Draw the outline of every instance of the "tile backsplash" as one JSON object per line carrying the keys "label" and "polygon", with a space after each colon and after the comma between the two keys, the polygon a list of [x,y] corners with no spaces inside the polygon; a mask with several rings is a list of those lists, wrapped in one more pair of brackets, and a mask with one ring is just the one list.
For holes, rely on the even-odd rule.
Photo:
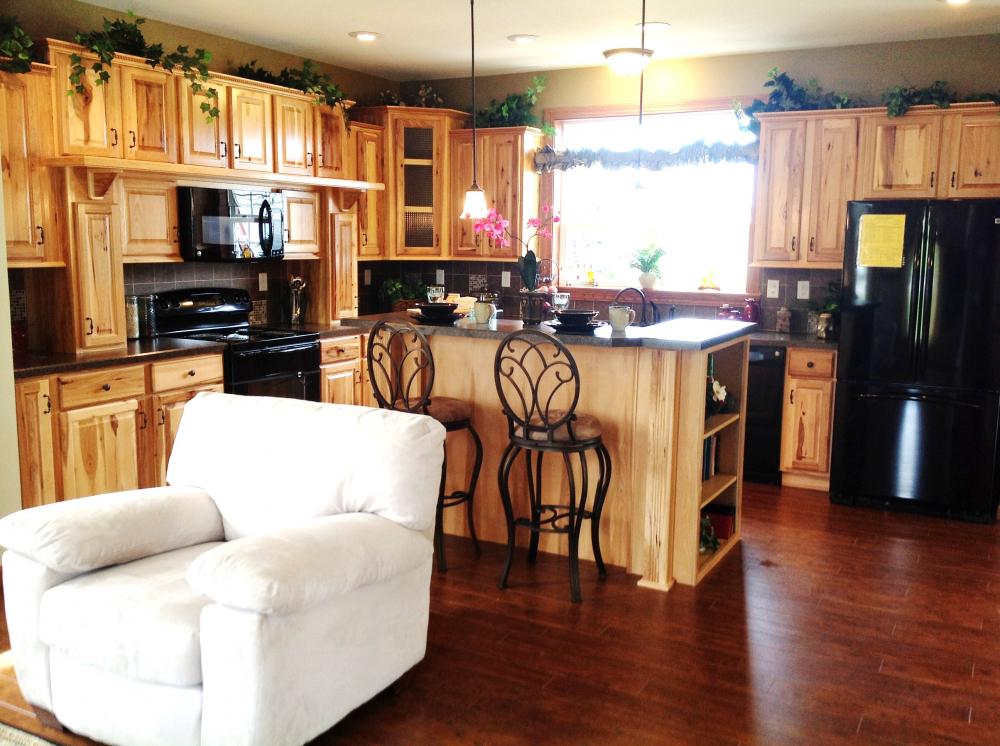
{"label": "tile backsplash", "polygon": [[[806,331],[807,314],[810,309],[824,304],[831,293],[829,287],[831,282],[840,283],[843,273],[839,270],[780,269],[766,269],[761,272],[760,300],[762,313],[761,328],[765,330],[774,330],[776,323],[776,315],[779,308],[786,307],[791,311],[791,331],[802,333]],[[767,280],[779,280],[779,296],[775,298],[766,298]],[[808,300],[797,298],[797,287],[799,281],[808,281],[810,286],[810,296]]]}

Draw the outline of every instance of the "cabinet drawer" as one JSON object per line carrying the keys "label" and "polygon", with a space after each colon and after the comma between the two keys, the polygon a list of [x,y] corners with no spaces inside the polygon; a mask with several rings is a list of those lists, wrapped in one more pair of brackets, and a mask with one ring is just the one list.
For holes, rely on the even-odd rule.
{"label": "cabinet drawer", "polygon": [[361,353],[360,336],[353,336],[321,341],[321,365],[348,360],[353,360],[359,358]]}
{"label": "cabinet drawer", "polygon": [[60,375],[57,380],[60,406],[64,411],[82,406],[135,397],[142,397],[145,393],[145,383],[144,366],[139,365],[120,368],[112,368],[80,373]]}
{"label": "cabinet drawer", "polygon": [[835,378],[835,351],[805,349],[788,349],[788,375],[796,377]]}
{"label": "cabinet drawer", "polygon": [[192,387],[220,380],[224,377],[222,355],[206,355],[204,356],[190,357],[159,363],[152,364],[152,390],[157,393],[174,389]]}

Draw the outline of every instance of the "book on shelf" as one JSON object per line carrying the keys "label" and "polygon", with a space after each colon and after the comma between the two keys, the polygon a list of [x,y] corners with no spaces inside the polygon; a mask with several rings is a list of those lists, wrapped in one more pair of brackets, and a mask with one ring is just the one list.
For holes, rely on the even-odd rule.
{"label": "book on shelf", "polygon": [[702,480],[705,481],[712,478],[719,472],[720,452],[718,435],[714,435],[704,439],[703,448],[703,465]]}

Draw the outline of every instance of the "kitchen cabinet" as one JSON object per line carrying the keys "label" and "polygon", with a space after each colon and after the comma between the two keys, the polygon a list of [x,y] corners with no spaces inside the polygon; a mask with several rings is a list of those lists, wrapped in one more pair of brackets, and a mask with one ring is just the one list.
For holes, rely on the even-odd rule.
{"label": "kitchen cabinet", "polygon": [[[230,167],[229,97],[228,86],[220,80],[212,79],[204,85],[217,91],[217,99],[213,100],[201,93],[193,92],[185,79],[181,77],[176,81],[179,87],[180,115],[179,137],[180,141],[179,156],[180,162],[184,164],[226,168]],[[201,107],[202,102],[219,109],[218,116],[210,119]]]}
{"label": "kitchen cabinet", "polygon": [[[530,234],[527,221],[538,216],[539,178],[533,167],[533,154],[542,142],[541,130],[525,127],[482,129],[477,131],[477,146],[479,167],[478,182],[485,192],[488,204],[510,221],[514,233],[521,236]],[[448,220],[451,226],[451,256],[474,259],[517,259],[519,247],[512,241],[508,247],[473,231],[473,220],[463,220],[449,213]],[[453,130],[449,135],[450,192],[453,212],[460,210],[467,190],[473,179],[472,166],[472,141],[471,130]]]}
{"label": "kitchen cabinet", "polygon": [[286,259],[318,259],[321,245],[320,232],[321,228],[320,207],[320,192],[311,192],[285,190],[283,194],[285,203],[285,220],[284,253]]}
{"label": "kitchen cabinet", "polygon": [[205,391],[223,392],[223,384],[220,382],[215,384],[154,395],[151,399],[150,411],[152,415],[152,444],[149,451],[151,458],[150,486],[161,486],[166,484],[166,471],[185,405],[200,392]]}
{"label": "kitchen cabinet", "polygon": [[75,278],[79,324],[77,338],[79,347],[85,349],[125,344],[124,284],[120,244],[113,237],[113,208],[109,204],[77,203],[75,207],[76,215],[76,229],[74,246]]}
{"label": "kitchen cabinet", "polygon": [[277,174],[312,175],[314,166],[313,105],[311,100],[288,96],[274,95],[273,100],[274,112],[275,162]]}
{"label": "kitchen cabinet", "polygon": [[171,72],[149,68],[146,64],[116,62],[112,74],[120,78],[122,111],[123,148],[126,159],[167,163],[176,163],[178,159],[177,144],[178,113],[177,108],[177,79]]}
{"label": "kitchen cabinet", "polygon": [[0,173],[4,182],[3,205],[8,267],[63,266],[65,242],[57,205],[59,190],[58,172],[43,165],[43,160],[54,154],[54,138],[51,124],[53,112],[51,69],[37,64],[29,74],[0,73]]}
{"label": "kitchen cabinet", "polygon": [[318,177],[333,178],[346,178],[347,143],[348,139],[347,129],[342,108],[315,104],[309,100],[308,105],[314,118],[315,144],[315,157],[309,160],[314,167],[314,175]]}
{"label": "kitchen cabinet", "polygon": [[942,130],[942,115],[936,112],[928,113],[908,113],[900,118],[872,114],[862,119],[860,171],[858,181],[858,199],[915,198],[933,198],[937,195],[939,150]]}
{"label": "kitchen cabinet", "polygon": [[55,416],[47,377],[18,381],[15,386],[16,409],[22,509],[57,501],[58,492],[55,468],[56,443],[53,422]]}
{"label": "kitchen cabinet", "polygon": [[449,169],[447,140],[449,131],[466,123],[469,115],[455,110],[392,106],[361,108],[354,113],[355,120],[383,125],[385,138],[383,155],[386,166],[386,241],[388,258],[404,259],[449,256],[451,199],[447,186]]}
{"label": "kitchen cabinet", "polygon": [[80,47],[55,40],[49,39],[50,60],[55,69],[54,80],[54,98],[56,102],[56,117],[59,152],[64,155],[88,155],[112,157],[122,157],[122,150],[120,96],[120,80],[113,70],[110,80],[101,86],[97,84],[97,76],[89,67],[99,58],[90,54],[82,54],[83,64],[87,69],[82,81],[86,92],[68,95],[71,85],[69,77],[72,66],[70,56],[81,51]]}
{"label": "kitchen cabinet", "polygon": [[958,105],[944,115],[944,140],[942,157],[947,159],[940,173],[948,179],[942,179],[943,192],[939,190],[939,196],[961,198],[979,198],[1000,196],[1000,124],[1000,108],[993,106],[984,109],[963,110]]}
{"label": "kitchen cabinet", "polygon": [[322,401],[326,403],[357,405],[361,405],[362,400],[361,381],[361,361],[357,360],[346,362],[321,367]]}
{"label": "kitchen cabinet", "polygon": [[825,350],[789,349],[787,363],[782,420],[781,466],[783,484],[816,489],[828,489],[835,382],[834,377],[836,352]]}
{"label": "kitchen cabinet", "polygon": [[[136,489],[139,485],[139,435],[140,403],[138,399],[131,399],[82,407],[60,413],[60,430],[62,481],[62,498],[66,499],[109,492]],[[148,415],[142,410],[145,417],[148,425]]]}
{"label": "kitchen cabinet", "polygon": [[815,115],[778,116],[762,119],[760,152],[754,209],[753,248],[754,263],[759,266],[801,266],[815,268],[839,268],[842,264],[847,201],[855,198],[859,144],[859,117],[833,114],[829,116]]}
{"label": "kitchen cabinet", "polygon": [[177,189],[172,181],[130,179],[120,179],[120,203],[123,262],[181,262],[177,212]]}
{"label": "kitchen cabinet", "polygon": [[232,150],[231,159],[232,168],[239,170],[273,172],[273,162],[272,94],[268,92],[231,84],[228,88],[231,141]]}
{"label": "kitchen cabinet", "polygon": [[331,305],[335,310],[337,318],[358,316],[358,272],[356,243],[357,227],[355,213],[335,213],[333,217],[333,226],[334,254],[333,258],[335,275],[335,281],[332,285],[335,296]]}
{"label": "kitchen cabinet", "polygon": [[[385,256],[385,192],[373,190],[361,193],[357,205],[358,235],[358,259],[380,258]],[[384,131],[381,126],[358,123],[353,123],[352,130],[354,171],[352,178],[362,181],[384,183],[384,169],[383,152]]]}

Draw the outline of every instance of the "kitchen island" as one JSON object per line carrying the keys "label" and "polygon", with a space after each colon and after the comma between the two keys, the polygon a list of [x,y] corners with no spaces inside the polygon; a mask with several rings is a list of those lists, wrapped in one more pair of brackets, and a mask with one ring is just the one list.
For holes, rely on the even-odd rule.
{"label": "kitchen island", "polygon": [[[738,543],[741,517],[742,467],[748,346],[754,324],[732,321],[679,319],[617,333],[604,326],[592,336],[560,335],[578,363],[581,385],[578,410],[597,417],[602,422],[604,442],[612,457],[612,478],[601,522],[601,547],[605,561],[639,575],[641,585],[667,591],[675,581],[693,586]],[[416,325],[430,340],[436,371],[432,395],[455,397],[473,403],[473,422],[483,441],[484,463],[475,498],[475,525],[480,539],[506,543],[506,524],[497,485],[498,462],[508,439],[508,429],[495,388],[493,365],[498,344],[509,333],[523,328],[520,321],[495,320],[485,325],[462,319],[453,326]],[[699,552],[700,520],[706,507],[732,515],[733,531],[715,551]],[[469,439],[457,434],[448,439],[448,491],[456,490],[468,476],[474,454]],[[564,501],[567,487],[562,463],[546,463],[544,478],[545,502]],[[731,394],[722,413],[706,416],[706,378],[710,368]],[[380,320],[413,321],[405,312],[341,320],[341,325],[364,332]],[[517,515],[527,514],[526,476],[518,470],[512,474],[512,497]],[[564,555],[568,551],[566,535],[541,534],[539,549]],[[467,535],[462,510],[444,511],[445,533]],[[581,534],[580,556],[593,558],[588,531]],[[527,544],[528,532],[518,532],[518,543]],[[705,454],[711,451],[711,465],[706,469]],[[552,333],[545,324],[531,328]]]}

